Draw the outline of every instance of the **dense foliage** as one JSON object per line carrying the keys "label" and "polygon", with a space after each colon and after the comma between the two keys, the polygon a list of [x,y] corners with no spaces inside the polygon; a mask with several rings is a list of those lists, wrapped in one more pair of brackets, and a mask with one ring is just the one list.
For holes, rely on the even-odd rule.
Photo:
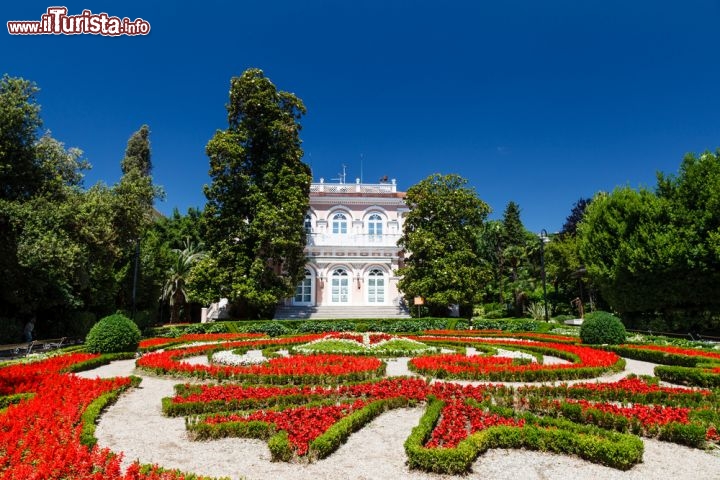
{"label": "dense foliage", "polygon": [[218,130],[207,145],[211,182],[204,190],[208,201],[204,213],[205,235],[210,258],[198,266],[201,270],[193,282],[196,297],[206,300],[226,296],[235,305],[238,316],[271,318],[278,301],[291,294],[303,274],[305,237],[303,221],[309,206],[310,169],[302,160],[299,134],[301,127],[298,121],[305,112],[304,104],[293,94],[277,90],[274,84],[259,69],[250,69],[231,80],[227,130]]}
{"label": "dense foliage", "polygon": [[38,337],[75,335],[82,336],[86,331],[86,322],[77,320],[106,314],[118,307],[129,308],[131,304],[131,261],[137,239],[150,226],[153,200],[158,193],[149,176],[149,152],[145,157],[145,167],[139,168],[140,162],[128,162],[119,183],[111,187],[100,184],[84,189],[82,171],[90,167],[79,149],[67,148],[48,133],[41,133],[40,107],[36,100],[38,88],[26,80],[4,76],[0,82],[0,272],[0,316],[5,326],[0,334],[4,343],[18,341],[17,330],[31,315],[38,318],[36,330]]}
{"label": "dense foliage", "polygon": [[132,352],[137,350],[140,341],[141,335],[140,331],[135,323],[125,316],[121,314],[113,314],[102,319],[92,327],[85,340],[85,349],[90,352],[97,353]]}
{"label": "dense foliage", "polygon": [[489,280],[478,250],[477,238],[490,208],[479,198],[473,190],[465,186],[467,181],[459,176],[434,174],[410,188],[407,193],[406,202],[410,210],[406,216],[403,235],[397,244],[408,254],[398,272],[402,277],[398,285],[411,306],[415,296],[424,297],[427,304],[443,313],[450,304],[458,304],[472,312],[472,305],[476,303],[480,287]]}
{"label": "dense foliage", "polygon": [[715,153],[707,152],[699,156],[686,155],[676,176],[659,175],[656,191],[619,188],[610,193],[599,193],[588,208],[578,230],[579,251],[585,262],[588,274],[598,286],[605,299],[633,326],[646,328],[656,319],[662,320],[653,330],[720,331],[720,298],[717,294],[717,286],[720,282],[720,151]]}

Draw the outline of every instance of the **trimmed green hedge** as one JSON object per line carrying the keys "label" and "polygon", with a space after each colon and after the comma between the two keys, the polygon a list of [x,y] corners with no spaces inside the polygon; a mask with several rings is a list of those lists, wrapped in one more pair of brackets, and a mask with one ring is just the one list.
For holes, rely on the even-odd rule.
{"label": "trimmed green hedge", "polygon": [[644,447],[641,439],[631,435],[606,431],[592,425],[579,425],[569,421],[560,419],[539,418],[528,413],[523,416],[531,424],[520,427],[497,426],[472,434],[453,448],[428,448],[424,447],[440,417],[444,403],[436,399],[431,399],[425,413],[405,443],[405,450],[408,457],[408,465],[412,468],[438,473],[461,474],[469,472],[472,464],[479,455],[492,448],[519,448],[577,455],[586,460],[622,470],[627,470],[642,461]]}
{"label": "trimmed green hedge", "polygon": [[720,388],[720,374],[711,372],[711,371],[699,368],[693,368],[678,366],[668,366],[660,365],[655,367],[654,371],[655,375],[665,382],[684,385],[711,388]]}
{"label": "trimmed green hedge", "polygon": [[332,453],[349,438],[351,434],[359,430],[367,424],[383,413],[389,410],[415,405],[417,402],[404,397],[396,397],[388,399],[378,400],[370,403],[363,408],[354,412],[335,423],[325,432],[310,443],[309,448],[309,456],[314,459],[321,459],[326,457]]}
{"label": "trimmed green hedge", "polygon": [[[474,380],[485,380],[495,382],[537,382],[593,378],[608,372],[619,372],[624,370],[626,363],[621,357],[618,362],[610,367],[584,367],[557,369],[513,371],[473,372],[474,371],[451,374],[444,370],[428,373],[419,371],[413,366],[412,362],[408,362],[408,369],[422,375],[426,375],[441,379]],[[522,346],[521,351],[557,357],[576,363],[579,359],[572,353],[550,348],[531,346]],[[472,339],[469,339],[462,344],[480,349],[486,346],[482,344],[473,344]],[[508,348],[517,349],[515,345],[509,344],[504,347]],[[503,344],[492,344],[493,347],[503,347]],[[436,342],[427,341],[427,343],[435,344]]]}
{"label": "trimmed green hedge", "polygon": [[[267,440],[273,461],[291,461],[295,456],[294,448],[289,441],[287,432],[283,430],[278,431],[274,424],[260,421],[240,422],[227,422],[216,424],[202,423],[203,416],[186,420],[186,427],[195,439],[205,440],[232,437],[251,438]],[[341,419],[328,428],[324,433],[310,442],[307,457],[312,460],[324,458],[332,453],[349,438],[351,434],[359,430],[381,414],[389,410],[417,404],[417,402],[404,397],[398,397],[387,399],[377,400]]]}
{"label": "trimmed green hedge", "polygon": [[111,353],[136,351],[141,337],[141,332],[134,322],[122,314],[115,314],[103,318],[91,328],[85,340],[85,350],[92,353]]}
{"label": "trimmed green hedge", "polygon": [[98,367],[109,364],[113,361],[131,359],[135,358],[135,353],[131,352],[119,352],[117,353],[102,354],[101,356],[87,360],[86,361],[74,364],[65,369],[64,371],[70,373],[75,373],[83,371],[91,370]]}
{"label": "trimmed green hedge", "polygon": [[442,318],[429,317],[425,318],[399,319],[342,319],[294,320],[231,321],[224,321],[201,324],[193,324],[188,326],[178,325],[172,325],[150,329],[150,335],[164,337],[176,337],[186,333],[266,333],[270,335],[275,335],[313,333],[321,333],[335,331],[343,331],[399,333],[417,333],[426,330],[447,329],[455,327],[462,329],[461,322],[455,318]]}
{"label": "trimmed green hedge", "polygon": [[11,405],[17,404],[24,400],[28,400],[34,397],[35,393],[18,393],[20,394],[15,394],[0,396],[0,411],[5,409]]}
{"label": "trimmed green hedge", "polygon": [[97,442],[95,435],[96,425],[99,418],[103,411],[117,400],[122,392],[131,387],[138,387],[142,379],[136,376],[130,376],[131,381],[130,385],[105,393],[91,402],[83,413],[81,417],[82,428],[80,438],[80,443],[90,448],[95,446]]}
{"label": "trimmed green hedge", "polygon": [[[226,412],[228,411],[261,409],[268,408],[282,408],[305,404],[309,401],[319,401],[326,397],[319,395],[308,395],[298,394],[296,395],[289,395],[260,399],[250,398],[242,399],[192,402],[178,403],[173,403],[173,397],[165,397],[161,399],[163,415],[172,417]],[[187,395],[190,393],[178,393],[178,395]]]}
{"label": "trimmed green hedge", "polygon": [[457,322],[457,329],[467,329],[471,326],[476,330],[499,330],[511,332],[540,332],[547,331],[551,325],[547,323],[530,319],[503,318],[499,319],[481,318],[473,318],[471,321],[461,320]]}
{"label": "trimmed green hedge", "polygon": [[580,329],[580,337],[584,344],[619,344],[626,342],[627,333],[621,320],[617,317],[607,312],[601,311],[595,311],[586,315]]}
{"label": "trimmed green hedge", "polygon": [[708,361],[700,357],[695,357],[684,355],[672,354],[660,351],[630,348],[620,345],[608,345],[599,348],[617,353],[621,356],[637,360],[644,361],[666,365],[670,365],[690,367],[694,367],[702,361]]}

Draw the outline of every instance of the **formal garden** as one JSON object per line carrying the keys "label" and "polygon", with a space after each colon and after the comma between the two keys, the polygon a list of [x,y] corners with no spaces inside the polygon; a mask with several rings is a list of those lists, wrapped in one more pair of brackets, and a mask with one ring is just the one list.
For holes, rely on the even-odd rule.
{"label": "formal garden", "polygon": [[523,456],[532,454],[554,459],[546,478],[560,478],[562,470],[578,478],[643,478],[683,471],[686,478],[717,478],[720,473],[720,402],[720,350],[715,344],[626,333],[620,322],[610,314],[592,314],[581,329],[533,320],[446,319],[227,322],[159,327],[143,338],[134,323],[120,314],[104,318],[91,330],[84,344],[6,361],[0,369],[0,478],[190,479],[195,478],[337,478],[342,470],[344,478],[512,478],[512,472],[500,473],[482,462],[496,452],[504,452],[502,465],[522,469],[534,463]]}
{"label": "formal garden", "polygon": [[[720,151],[686,155],[676,173],[658,173],[654,189],[621,187],[577,200],[559,232],[530,232],[522,222],[520,205],[510,200],[498,218],[489,218],[492,209],[459,174],[429,174],[401,196],[407,208],[397,246],[398,298],[383,298],[382,303],[405,308],[400,319],[272,320],[278,307],[289,303],[306,277],[311,169],[303,160],[299,122],[307,110],[298,96],[278,89],[262,71],[252,67],[230,81],[227,125],[208,140],[209,180],[204,207],[164,216],[154,208],[164,193],[152,178],[150,127],[144,124],[128,138],[117,183],[84,186],[83,177],[90,164],[79,149],[67,147],[45,130],[34,82],[4,75],[0,82],[0,337],[0,479],[409,478],[414,479],[486,478],[590,478],[595,479],[720,478],[719,427],[720,355]],[[226,299],[230,320],[202,323],[201,308]]]}

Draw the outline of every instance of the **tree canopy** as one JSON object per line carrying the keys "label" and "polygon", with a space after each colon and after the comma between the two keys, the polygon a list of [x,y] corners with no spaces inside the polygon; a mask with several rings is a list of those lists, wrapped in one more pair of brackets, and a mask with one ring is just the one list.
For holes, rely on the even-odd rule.
{"label": "tree canopy", "polygon": [[467,181],[460,176],[433,174],[407,190],[406,202],[410,210],[405,218],[404,232],[398,244],[407,254],[403,265],[397,273],[402,276],[398,286],[409,300],[416,296],[422,296],[431,307],[445,309],[452,304],[458,304],[464,307],[472,307],[487,280],[487,269],[479,255],[478,237],[485,219],[490,210],[488,205],[479,198],[473,189],[466,187]]}
{"label": "tree canopy", "polygon": [[251,69],[232,79],[228,106],[228,129],[216,131],[206,148],[210,161],[211,184],[204,188],[208,200],[203,216],[206,244],[212,259],[200,264],[206,267],[212,265],[216,267],[214,284],[204,286],[201,296],[226,296],[237,305],[242,316],[271,316],[278,301],[291,294],[303,273],[305,237],[303,220],[309,206],[310,169],[302,160],[299,120],[306,111],[302,101],[293,94],[278,90],[260,69]]}
{"label": "tree canopy", "polygon": [[709,312],[720,312],[720,298],[718,294],[720,282],[720,257],[716,242],[720,233],[720,153],[707,152],[699,157],[686,155],[677,176],[658,175],[658,185],[656,191],[619,188],[608,194],[602,193],[595,197],[578,229],[579,250],[588,272],[612,307],[627,318],[650,314],[660,314],[668,318],[679,315],[698,318]]}

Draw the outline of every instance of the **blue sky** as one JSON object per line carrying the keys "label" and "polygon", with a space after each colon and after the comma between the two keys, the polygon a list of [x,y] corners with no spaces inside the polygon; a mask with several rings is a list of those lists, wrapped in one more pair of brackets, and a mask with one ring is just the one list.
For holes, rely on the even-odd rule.
{"label": "blue sky", "polygon": [[[36,81],[46,129],[68,146],[81,147],[94,168],[86,175],[86,185],[117,182],[127,138],[144,123],[150,125],[155,182],[165,188],[167,198],[157,206],[164,213],[205,205],[202,186],[209,181],[205,146],[215,131],[227,127],[225,107],[231,77],[258,66],[280,89],[294,92],[309,109],[302,121],[303,148],[315,178],[334,178],[345,163],[349,182],[360,176],[370,184],[387,174],[404,190],[434,172],[462,175],[499,218],[510,199],[520,204],[524,224],[531,230],[559,231],[575,200],[621,185],[654,187],[656,172],[676,173],[684,153],[720,148],[720,38],[717,33],[720,10],[719,1],[547,1],[457,2],[395,1],[208,1],[200,2],[100,1],[42,2],[28,0],[1,5],[3,30],[0,34],[0,72]],[[9,20],[37,20],[53,5],[65,5],[71,15],[83,10],[149,21],[152,30],[148,36],[120,37],[50,35],[12,36],[3,25]]]}

